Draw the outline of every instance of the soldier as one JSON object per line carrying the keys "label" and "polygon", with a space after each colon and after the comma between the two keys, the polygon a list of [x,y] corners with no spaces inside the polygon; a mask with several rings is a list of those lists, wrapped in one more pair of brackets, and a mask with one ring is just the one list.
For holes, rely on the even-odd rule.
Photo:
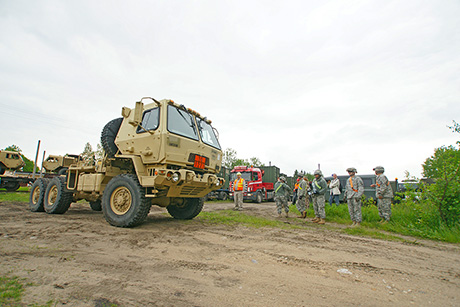
{"label": "soldier", "polygon": [[316,170],[314,173],[315,178],[312,183],[312,197],[313,205],[315,213],[315,217],[312,221],[319,224],[325,224],[325,195],[327,188],[327,184],[322,174],[321,170]]}
{"label": "soldier", "polygon": [[297,193],[300,179],[302,178],[299,176],[296,181],[296,182],[294,186],[293,195],[293,199],[292,204],[296,204],[297,197]]}
{"label": "soldier", "polygon": [[376,180],[376,184],[372,184],[371,187],[376,187],[376,192],[377,204],[379,212],[379,216],[381,217],[381,221],[378,223],[386,223],[390,221],[391,215],[391,199],[393,196],[393,192],[388,179],[384,174],[384,166],[377,166],[372,170],[374,170],[376,175],[377,175]]}
{"label": "soldier", "polygon": [[289,195],[291,188],[284,182],[286,181],[285,177],[281,176],[275,184],[274,188],[275,192],[275,199],[278,215],[278,217],[281,217],[283,207],[284,209],[286,219],[288,216],[289,208],[288,203],[288,199],[286,195]]}
{"label": "soldier", "polygon": [[364,186],[363,182],[361,178],[357,176],[355,176],[357,172],[356,168],[352,167],[346,169],[350,176],[347,182],[345,194],[344,199],[347,199],[348,206],[350,217],[353,222],[352,227],[359,226],[362,221],[361,206],[361,197],[364,192]]}
{"label": "soldier", "polygon": [[239,210],[239,211],[243,210],[243,193],[246,189],[246,184],[245,180],[241,177],[241,173],[239,171],[237,174],[237,179],[233,182],[234,200],[235,205],[234,210]]}
{"label": "soldier", "polygon": [[305,175],[299,182],[299,188],[298,186],[297,196],[296,207],[301,214],[302,215],[297,218],[306,218],[306,210],[307,190],[307,182],[305,179]]}

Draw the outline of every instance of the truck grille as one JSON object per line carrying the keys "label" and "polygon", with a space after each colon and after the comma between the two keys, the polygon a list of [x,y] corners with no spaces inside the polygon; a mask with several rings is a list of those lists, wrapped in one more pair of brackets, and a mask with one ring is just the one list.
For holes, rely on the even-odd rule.
{"label": "truck grille", "polygon": [[204,191],[207,188],[205,187],[185,187],[181,190],[180,195],[183,196],[188,196],[197,195]]}

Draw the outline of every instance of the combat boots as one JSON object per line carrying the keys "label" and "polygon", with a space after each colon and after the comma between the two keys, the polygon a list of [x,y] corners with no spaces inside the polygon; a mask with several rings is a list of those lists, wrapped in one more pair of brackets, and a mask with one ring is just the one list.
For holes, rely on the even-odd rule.
{"label": "combat boots", "polygon": [[286,218],[290,217],[289,216],[288,212],[286,212],[285,215]]}
{"label": "combat boots", "polygon": [[306,218],[306,211],[304,211],[300,214],[302,215],[297,217],[299,218]]}
{"label": "combat boots", "polygon": [[313,223],[318,223],[320,220],[320,218],[316,217],[313,219],[312,220]]}
{"label": "combat boots", "polygon": [[322,218],[318,220],[320,221],[317,222],[317,224],[325,224],[325,219]]}

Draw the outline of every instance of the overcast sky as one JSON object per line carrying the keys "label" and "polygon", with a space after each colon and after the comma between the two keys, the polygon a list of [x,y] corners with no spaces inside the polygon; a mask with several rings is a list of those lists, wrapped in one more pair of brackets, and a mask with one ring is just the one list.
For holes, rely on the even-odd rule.
{"label": "overcast sky", "polygon": [[439,146],[455,144],[459,137],[447,128],[453,120],[460,121],[460,0],[408,1],[144,1],[46,1],[0,0],[0,149],[16,143],[30,160],[34,158],[38,140],[41,140],[40,162],[44,149],[47,154],[82,153],[86,141],[96,148],[103,126],[112,119],[120,117],[122,106],[132,107],[141,97],[168,98],[193,109],[210,118],[219,132],[222,147],[236,150],[240,158],[258,157],[263,163],[275,165],[290,176],[296,168],[312,172],[320,165],[326,176],[334,172],[344,175],[346,167],[355,166],[360,174],[370,174],[376,165],[383,165],[389,178],[403,178],[405,170],[420,178],[421,165]]}

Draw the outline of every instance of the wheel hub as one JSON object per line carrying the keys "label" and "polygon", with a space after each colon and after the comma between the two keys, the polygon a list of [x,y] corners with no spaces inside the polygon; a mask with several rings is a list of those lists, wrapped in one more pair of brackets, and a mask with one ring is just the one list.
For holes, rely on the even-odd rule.
{"label": "wheel hub", "polygon": [[48,203],[49,205],[53,205],[55,202],[57,198],[58,191],[56,186],[54,186],[50,189],[48,197]]}
{"label": "wheel hub", "polygon": [[113,192],[110,200],[110,204],[112,211],[118,215],[122,215],[129,211],[131,207],[132,203],[132,197],[130,191],[125,187],[119,187]]}
{"label": "wheel hub", "polygon": [[39,200],[40,194],[40,188],[38,187],[36,187],[33,192],[32,196],[32,200],[35,205]]}

